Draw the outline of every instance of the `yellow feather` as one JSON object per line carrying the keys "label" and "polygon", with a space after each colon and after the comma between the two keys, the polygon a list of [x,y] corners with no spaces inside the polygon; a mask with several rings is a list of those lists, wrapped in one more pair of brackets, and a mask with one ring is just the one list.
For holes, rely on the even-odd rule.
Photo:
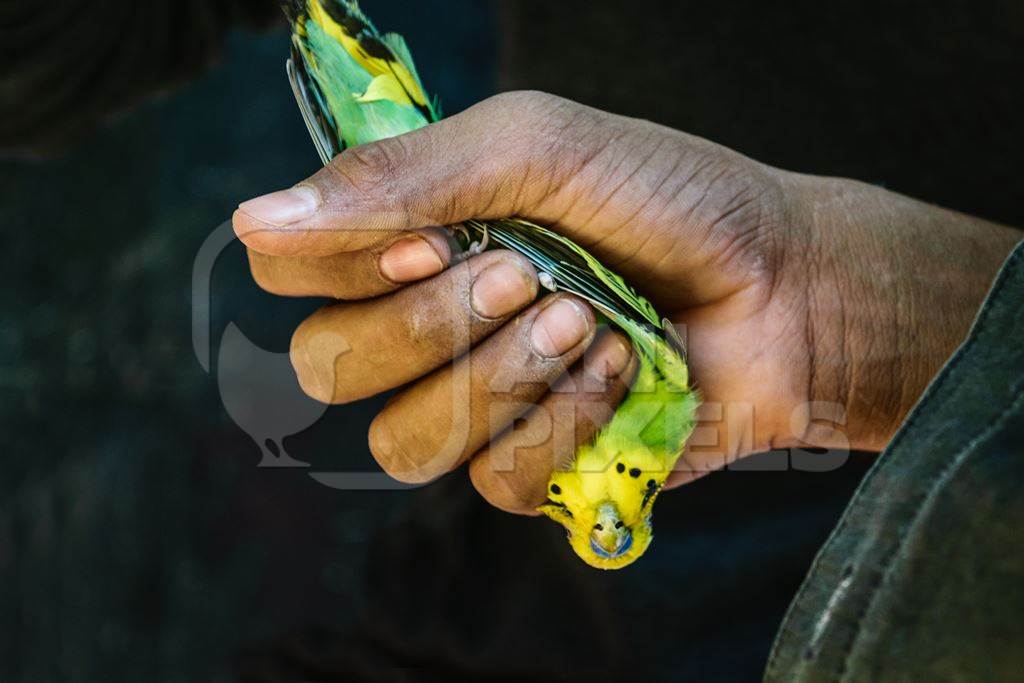
{"label": "yellow feather", "polygon": [[387,99],[406,104],[411,104],[410,97],[417,105],[426,106],[427,100],[416,79],[400,61],[374,57],[366,53],[356,38],[348,34],[342,26],[332,19],[319,0],[309,0],[309,18],[317,23],[327,34],[336,39],[353,58],[373,77],[388,75],[397,80],[397,84],[404,91],[401,98],[387,97]]}
{"label": "yellow feather", "polygon": [[406,91],[393,74],[383,74],[375,77],[371,82],[366,91],[363,95],[356,97],[356,100],[363,103],[383,100],[387,100],[403,104],[412,105]]}

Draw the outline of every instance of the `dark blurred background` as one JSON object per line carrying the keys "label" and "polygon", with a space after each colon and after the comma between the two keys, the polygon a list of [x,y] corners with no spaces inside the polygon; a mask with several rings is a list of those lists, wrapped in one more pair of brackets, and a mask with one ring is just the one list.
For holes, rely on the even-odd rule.
{"label": "dark blurred background", "polygon": [[[261,448],[228,418],[218,392],[217,344],[230,322],[265,350],[284,352],[294,326],[322,302],[274,298],[252,284],[240,245],[228,246],[213,271],[210,305],[213,367],[208,375],[192,353],[192,264],[206,237],[246,198],[290,185],[319,167],[283,74],[288,38],[272,4],[226,3],[55,3],[49,10],[27,2],[11,15],[2,85],[8,158],[1,163],[0,424],[7,441],[0,483],[0,681],[432,680],[461,673],[494,680],[595,680],[642,672],[655,680],[745,680],[758,678],[787,605],[871,459],[856,455],[831,472],[786,471],[787,453],[765,455],[744,469],[712,475],[659,501],[656,542],[638,565],[616,573],[596,573],[575,560],[555,524],[494,512],[473,493],[462,471],[414,491],[339,491],[315,481],[310,472],[376,471],[364,434],[380,399],[330,409],[315,426],[283,442],[308,468],[260,468]],[[364,1],[379,27],[405,33],[428,87],[452,114],[500,89],[535,87],[707,136],[756,158],[795,170],[852,176],[987,218],[1022,225],[1019,132],[1022,13],[1018,3],[795,3],[597,2]]]}

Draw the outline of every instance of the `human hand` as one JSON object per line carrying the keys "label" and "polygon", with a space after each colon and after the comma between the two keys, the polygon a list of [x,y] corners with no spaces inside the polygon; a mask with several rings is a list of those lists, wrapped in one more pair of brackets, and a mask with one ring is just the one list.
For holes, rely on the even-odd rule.
{"label": "human hand", "polygon": [[542,500],[549,472],[609,416],[627,388],[632,362],[621,335],[604,333],[580,362],[596,334],[594,314],[584,302],[560,293],[532,303],[539,290],[533,267],[511,252],[490,251],[456,265],[439,225],[516,215],[553,227],[581,244],[639,288],[667,318],[686,327],[691,371],[705,401],[702,420],[673,480],[685,481],[749,453],[797,445],[880,449],[963,333],[1016,233],[851,181],[816,178],[773,169],[705,140],[657,125],[612,115],[540,93],[512,93],[490,99],[461,114],[407,135],[347,150],[297,188],[242,204],[234,219],[237,234],[249,247],[253,274],[260,286],[274,293],[351,300],[324,308],[299,326],[291,352],[300,383],[312,397],[339,404],[407,384],[370,426],[370,448],[385,470],[402,481],[429,481],[468,460],[473,483],[488,500],[507,511],[530,512]]}

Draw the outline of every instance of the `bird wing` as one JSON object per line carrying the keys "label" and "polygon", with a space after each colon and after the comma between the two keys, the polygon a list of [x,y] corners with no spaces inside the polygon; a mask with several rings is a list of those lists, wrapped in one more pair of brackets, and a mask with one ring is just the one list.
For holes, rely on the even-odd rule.
{"label": "bird wing", "polygon": [[285,11],[292,25],[292,53],[288,68],[292,89],[321,159],[325,164],[344,148],[401,134],[421,127],[438,118],[438,107],[427,98],[404,40],[396,34],[380,34],[360,10],[357,3],[350,0],[292,0],[285,5]]}
{"label": "bird wing", "polygon": [[606,267],[590,253],[564,236],[522,219],[514,218],[494,221],[468,221],[467,226],[480,236],[523,254],[542,272],[551,276],[557,288],[577,295],[587,300],[628,334],[641,353],[649,357],[660,373],[681,389],[687,386],[688,374],[685,363],[685,346],[671,322],[659,316],[653,306],[621,277]]}

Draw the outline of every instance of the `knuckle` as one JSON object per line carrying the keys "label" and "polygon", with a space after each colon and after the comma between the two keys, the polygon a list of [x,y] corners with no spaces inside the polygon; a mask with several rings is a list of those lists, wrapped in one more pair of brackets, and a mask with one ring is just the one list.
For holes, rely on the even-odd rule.
{"label": "knuckle", "polygon": [[471,483],[480,495],[492,506],[506,512],[523,515],[534,514],[535,508],[544,501],[532,488],[502,473],[494,472],[487,457],[476,457],[470,462],[469,473]]}
{"label": "knuckle", "polygon": [[589,158],[597,154],[605,136],[598,129],[603,120],[597,111],[561,97],[538,91],[513,91],[494,96],[488,100],[484,116],[491,126],[495,120],[503,123],[490,139],[491,157],[501,158],[501,167],[506,170],[513,168],[517,171],[506,176],[511,191],[501,194],[505,198],[514,197],[514,210],[525,204],[537,206],[573,177]]}
{"label": "knuckle", "polygon": [[493,105],[510,111],[535,116],[542,116],[554,113],[567,106],[579,106],[571,101],[553,94],[535,90],[519,90],[505,92],[492,96],[488,101]]}
{"label": "knuckle", "polygon": [[328,167],[354,188],[362,192],[379,190],[382,183],[392,180],[405,164],[408,157],[406,144],[401,137],[394,137],[353,147],[336,156]]}
{"label": "knuckle", "polygon": [[393,417],[389,412],[389,408],[385,407],[384,411],[377,415],[371,424],[368,434],[368,443],[371,453],[384,472],[398,481],[409,484],[423,484],[438,478],[442,473],[430,471],[422,465],[420,454],[411,450],[401,434],[401,430],[396,430],[393,423]]}
{"label": "knuckle", "polygon": [[565,120],[572,119],[573,113],[584,109],[581,105],[561,97],[538,91],[512,91],[494,95],[480,104],[483,119],[491,126],[497,121],[501,122],[502,131],[497,137],[497,142],[514,143],[511,149],[516,149],[547,137],[549,131],[563,129]]}
{"label": "knuckle", "polygon": [[608,125],[609,120],[603,113],[568,100],[552,97],[534,104],[533,115],[542,117],[542,125],[530,124],[530,147],[537,158],[538,170],[548,178],[565,180],[574,177],[604,151],[617,134],[614,126]]}
{"label": "knuckle", "polygon": [[737,163],[727,159],[712,165],[700,180],[701,193],[690,213],[694,223],[702,226],[711,237],[711,244],[724,262],[740,262],[756,280],[771,277],[776,265],[777,227],[785,222],[785,195],[776,182],[757,167],[749,164]]}
{"label": "knuckle", "polygon": [[311,334],[320,327],[318,314],[315,314],[299,325],[292,337],[289,352],[290,361],[301,389],[309,397],[322,403],[330,404],[335,402],[334,367],[325,367],[325,356],[315,352],[309,342]]}
{"label": "knuckle", "polygon": [[285,293],[278,280],[275,276],[275,271],[273,257],[261,254],[250,249],[248,252],[250,271],[252,277],[257,286],[266,292],[273,294],[280,295]]}
{"label": "knuckle", "polygon": [[532,139],[543,136],[549,130],[562,128],[564,121],[572,118],[573,113],[582,109],[580,105],[564,98],[539,91],[512,91],[493,96],[487,103],[493,114],[507,121],[509,130],[513,131],[520,137],[525,135]]}

